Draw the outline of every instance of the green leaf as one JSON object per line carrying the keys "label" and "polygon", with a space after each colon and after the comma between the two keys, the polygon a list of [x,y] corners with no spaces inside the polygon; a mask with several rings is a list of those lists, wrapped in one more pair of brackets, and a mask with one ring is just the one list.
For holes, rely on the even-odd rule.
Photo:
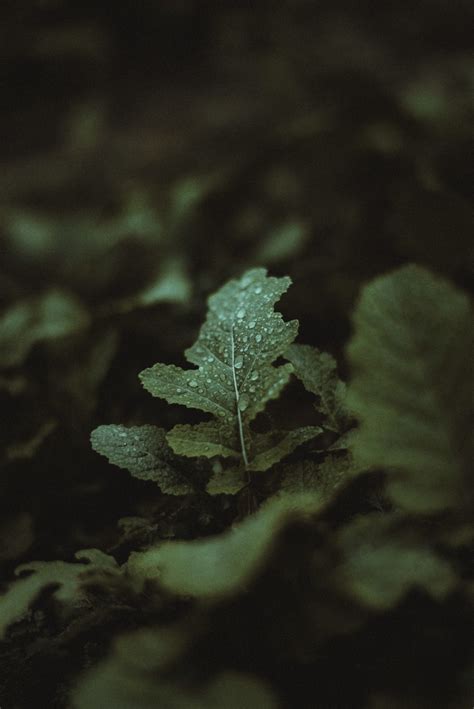
{"label": "green leaf", "polygon": [[357,518],[340,532],[337,540],[345,555],[345,561],[336,572],[341,586],[347,594],[351,595],[364,605],[377,610],[389,609],[398,603],[409,590],[415,587],[423,589],[436,599],[442,599],[455,588],[457,581],[456,575],[451,567],[445,560],[438,556],[426,542],[417,538],[413,533],[408,533],[405,521],[394,515],[385,517],[379,513]]}
{"label": "green leaf", "polygon": [[214,496],[223,494],[230,495],[235,495],[249,483],[248,476],[243,467],[239,467],[235,466],[224,470],[219,464],[213,472],[206,487],[207,493]]}
{"label": "green leaf", "polygon": [[472,326],[472,311],[467,297],[444,280],[417,266],[409,265],[389,275],[376,279],[364,289],[354,316],[355,333],[347,351],[354,372],[349,392],[349,404],[360,419],[360,428],[354,438],[353,448],[357,459],[365,465],[393,469],[388,489],[393,501],[402,508],[417,512],[431,512],[466,503],[472,459],[472,415],[473,409],[472,374],[474,330]]}
{"label": "green leaf", "polygon": [[85,328],[89,321],[88,315],[80,303],[72,296],[59,290],[52,290],[43,295],[21,301],[10,307],[0,318],[0,367],[16,367],[22,364],[35,344],[71,335]]}
{"label": "green leaf", "polygon": [[[264,682],[250,675],[233,671],[222,672],[206,684],[194,682],[191,686],[170,677],[160,677],[156,671],[152,672],[154,662],[151,659],[156,651],[155,646],[161,647],[162,643],[147,641],[147,645],[142,650],[139,633],[131,635],[127,645],[128,653],[126,657],[116,654],[102,662],[87,673],[73,693],[72,709],[103,709],[110,706],[116,709],[192,709],[249,709],[276,709],[280,706],[273,693]],[[134,658],[138,645],[138,652],[147,653],[147,659],[142,668]]]}
{"label": "green leaf", "polygon": [[126,427],[122,425],[102,425],[95,429],[91,435],[92,449],[108,458],[111,463],[129,471],[133,476],[143,480],[151,480],[157,483],[165,494],[178,495],[188,494],[194,491],[194,487],[178,468],[176,457],[167,444],[165,430],[149,425],[134,427]]}
{"label": "green leaf", "polygon": [[[235,429],[211,421],[195,425],[176,425],[167,435],[167,439],[174,452],[181,455],[212,457],[216,456],[240,458],[239,442]],[[253,471],[265,471],[291,453],[299,446],[315,437],[323,431],[320,427],[307,426],[289,431],[274,431],[264,434],[253,433],[248,435],[249,441],[249,463],[246,470]]]}
{"label": "green leaf", "polygon": [[100,385],[105,378],[110,368],[111,363],[116,353],[118,344],[118,337],[116,332],[109,330],[95,337],[93,341],[75,355],[69,367],[65,370],[64,375],[59,384],[62,391],[66,392],[83,411],[90,414],[97,404],[97,396]]}
{"label": "green leaf", "polygon": [[[277,397],[288,380],[293,368],[290,364],[274,367],[273,363],[296,337],[298,321],[285,322],[280,314],[272,308],[291,283],[290,278],[267,277],[265,269],[252,269],[238,280],[230,281],[209,298],[207,319],[202,327],[197,342],[185,352],[186,359],[198,368],[185,370],[173,365],[157,364],[141,373],[140,377],[144,387],[154,395],[165,399],[170,403],[176,403],[210,413],[225,427],[221,438],[227,436],[229,427],[239,436],[239,446],[244,462],[248,463],[248,443],[245,439],[245,428],[264,408],[268,401]],[[201,430],[196,437],[196,453],[192,454],[192,445],[187,446],[187,455],[202,455]],[[213,431],[209,445],[214,445],[218,434]]]}
{"label": "green leaf", "polygon": [[234,595],[251,582],[268,559],[279,537],[279,532],[294,520],[304,519],[316,513],[322,504],[316,495],[302,495],[289,495],[271,500],[256,513],[217,537],[189,542],[168,542],[144,552],[133,553],[129,559],[127,566],[129,572],[138,579],[156,579],[167,589],[175,593],[203,598],[220,598]]}
{"label": "green leaf", "polygon": [[241,454],[237,437],[234,428],[230,426],[220,425],[213,420],[195,425],[176,425],[166,436],[168,443],[176,454],[193,457],[195,456],[212,457],[216,456],[240,458]]}
{"label": "green leaf", "polygon": [[253,436],[251,443],[251,460],[247,468],[250,471],[266,471],[285,457],[291,453],[299,446],[314,438],[324,430],[319,427],[308,426],[288,431],[275,431],[265,434],[258,434]]}
{"label": "green leaf", "polygon": [[108,314],[116,312],[125,313],[141,308],[150,307],[160,303],[169,303],[184,304],[189,301],[191,293],[191,284],[183,262],[177,259],[170,259],[161,266],[149,285],[145,286],[142,290],[134,294],[108,304],[102,309],[101,314]]}
{"label": "green leaf", "polygon": [[360,471],[355,464],[350,453],[342,455],[329,454],[321,464],[311,460],[303,460],[291,465],[284,466],[278,494],[313,492],[318,494],[322,501],[328,502],[337,494],[338,490],[353,478]]}
{"label": "green leaf", "polygon": [[326,417],[325,427],[340,433],[347,425],[349,416],[346,406],[346,385],[337,377],[337,364],[335,359],[329,354],[307,345],[293,344],[285,352],[285,358],[291,362],[297,376],[308,391],[318,397],[315,407],[317,411]]}
{"label": "green leaf", "polygon": [[[322,432],[322,428],[309,426],[289,431],[275,431],[265,434],[253,434],[248,437],[250,447],[248,451],[249,462],[246,467],[241,464],[225,469],[219,468],[213,472],[206,489],[210,495],[227,494],[235,494],[248,483],[248,471],[266,471],[294,451],[297,447],[310,440]],[[239,441],[234,429],[220,425],[211,421],[193,426],[187,425],[177,425],[167,435],[167,439],[175,453],[183,455],[212,457],[216,456],[240,458]]]}
{"label": "green leaf", "polygon": [[61,561],[31,562],[20,566],[14,571],[17,575],[26,572],[33,572],[28,576],[12,583],[10,587],[0,598],[0,638],[2,638],[9,626],[23,618],[26,614],[30,605],[44,588],[51,585],[57,586],[54,595],[60,602],[78,604],[82,599],[81,583],[88,572],[100,570],[118,570],[117,564],[113,558],[96,549],[79,551],[74,555],[78,561],[87,563],[69,563]]}

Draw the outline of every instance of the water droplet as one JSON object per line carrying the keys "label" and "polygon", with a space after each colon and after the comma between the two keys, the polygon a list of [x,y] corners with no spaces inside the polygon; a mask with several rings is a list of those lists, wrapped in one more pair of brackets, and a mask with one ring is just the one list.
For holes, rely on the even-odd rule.
{"label": "water droplet", "polygon": [[199,388],[198,391],[201,395],[202,394],[204,393],[204,390],[201,388]]}
{"label": "water droplet", "polygon": [[249,402],[246,396],[244,395],[240,397],[239,403],[239,407],[240,411],[244,411],[248,408]]}
{"label": "water droplet", "polygon": [[190,386],[194,388],[198,386],[198,382],[194,379],[192,379],[188,381],[189,385]]}
{"label": "water droplet", "polygon": [[255,289],[255,292],[257,295],[261,293],[262,292],[262,288],[261,286],[257,286]]}
{"label": "water droplet", "polygon": [[251,321],[250,321],[248,325],[249,329],[251,329],[255,328],[256,324],[257,323],[253,320]]}
{"label": "water droplet", "polygon": [[214,357],[211,355],[210,354],[207,358],[207,360],[210,364],[211,363],[214,361]]}
{"label": "water droplet", "polygon": [[237,317],[240,319],[244,318],[246,310],[242,308],[237,311]]}
{"label": "water droplet", "polygon": [[235,358],[234,365],[235,369],[239,369],[242,368],[243,364],[243,357],[240,355],[239,355]]}
{"label": "water droplet", "polygon": [[250,378],[252,381],[256,381],[257,380],[259,375],[257,371],[253,371],[250,376]]}
{"label": "water droplet", "polygon": [[179,394],[181,394],[183,390],[179,387],[176,389],[176,392]]}
{"label": "water droplet", "polygon": [[211,378],[207,378],[206,380],[208,384],[212,383],[212,379]]}
{"label": "water droplet", "polygon": [[255,338],[256,342],[259,343],[260,343],[262,339],[262,335],[261,334],[257,334]]}

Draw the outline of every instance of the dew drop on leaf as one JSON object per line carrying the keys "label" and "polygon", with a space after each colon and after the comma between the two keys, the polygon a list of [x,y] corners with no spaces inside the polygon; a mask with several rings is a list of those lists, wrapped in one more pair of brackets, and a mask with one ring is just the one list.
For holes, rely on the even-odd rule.
{"label": "dew drop on leaf", "polygon": [[240,411],[245,411],[248,407],[249,403],[248,398],[244,395],[240,397],[239,403],[239,407]]}

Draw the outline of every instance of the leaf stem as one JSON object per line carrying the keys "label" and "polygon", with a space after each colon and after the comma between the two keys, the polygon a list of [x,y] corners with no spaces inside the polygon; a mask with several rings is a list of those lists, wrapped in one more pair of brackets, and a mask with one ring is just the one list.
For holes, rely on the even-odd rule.
{"label": "leaf stem", "polygon": [[246,448],[244,436],[241,412],[239,405],[240,396],[237,382],[235,366],[235,353],[234,330],[234,324],[231,327],[231,359],[233,380],[236,400],[236,406],[240,440],[242,455],[245,467],[246,469],[249,463]]}

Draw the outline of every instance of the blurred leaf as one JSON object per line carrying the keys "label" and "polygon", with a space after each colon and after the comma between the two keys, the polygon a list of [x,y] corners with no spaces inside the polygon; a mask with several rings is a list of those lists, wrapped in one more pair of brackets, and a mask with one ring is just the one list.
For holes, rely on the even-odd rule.
{"label": "blurred leaf", "polygon": [[60,381],[60,387],[70,395],[79,408],[88,413],[95,409],[97,402],[98,388],[108,373],[113,359],[117,351],[118,339],[117,333],[111,330],[96,336],[86,343],[85,351],[77,353],[73,360],[69,369],[65,371]]}
{"label": "blurred leaf", "polygon": [[20,566],[15,570],[17,575],[27,572],[33,573],[12,583],[8,589],[0,599],[0,639],[4,635],[9,626],[23,618],[26,614],[30,605],[42,590],[48,586],[57,586],[54,595],[60,602],[77,604],[83,600],[81,584],[87,573],[91,571],[104,570],[117,570],[117,564],[113,558],[96,549],[79,551],[74,555],[78,561],[87,563],[68,563],[61,561],[31,562]]}
{"label": "blurred leaf", "polygon": [[302,460],[290,465],[284,466],[279,484],[279,494],[296,493],[317,493],[320,499],[326,503],[330,501],[344,485],[360,472],[350,454],[347,452],[343,455],[330,454],[320,463],[310,460]]}
{"label": "blurred leaf", "polygon": [[309,236],[307,227],[303,224],[297,221],[291,221],[280,226],[272,230],[270,234],[262,242],[257,250],[255,260],[259,263],[269,264],[276,263],[295,256],[302,248],[305,244]]}
{"label": "blurred leaf", "polygon": [[472,315],[468,298],[448,283],[417,266],[411,265],[375,280],[364,289],[354,316],[355,334],[347,350],[353,369],[353,378],[349,390],[349,404],[360,419],[360,428],[354,438],[353,446],[356,458],[363,465],[393,469],[389,483],[389,493],[396,504],[414,512],[431,512],[467,503],[466,494],[472,461],[472,384],[473,338]]}
{"label": "blurred leaf", "polygon": [[8,461],[32,459],[45,440],[56,428],[59,423],[55,420],[49,420],[41,424],[36,432],[28,440],[24,440],[9,444],[6,450],[6,457]]}
{"label": "blurred leaf", "polygon": [[174,593],[204,598],[217,598],[235,595],[250,584],[260,569],[268,560],[277,541],[280,531],[294,520],[303,519],[316,513],[321,505],[318,496],[309,495],[289,495],[269,501],[263,508],[230,530],[217,537],[189,542],[169,542],[143,552],[133,553],[128,562],[129,573],[138,578],[159,580],[160,584]]}
{"label": "blurred leaf", "polygon": [[363,604],[377,610],[389,609],[401,601],[405,594],[413,588],[422,589],[440,601],[457,586],[457,577],[450,565],[436,554],[429,544],[398,528],[392,517],[374,513],[365,517],[359,517],[343,529],[338,536],[338,542],[344,550],[345,560],[337,573],[343,589]]}
{"label": "blurred leaf", "polygon": [[88,315],[82,306],[73,296],[58,290],[52,290],[43,295],[19,302],[8,309],[0,318],[0,367],[12,367],[21,365],[28,355],[32,347],[38,343],[63,337],[74,334],[86,327],[89,321]]}
{"label": "blurred leaf", "polygon": [[251,676],[236,672],[223,672],[205,685],[195,683],[188,686],[181,682],[174,683],[171,678],[160,678],[152,674],[146,665],[142,668],[134,666],[132,659],[135,648],[136,638],[132,636],[133,643],[128,644],[133,655],[117,658],[113,656],[88,673],[73,694],[73,709],[102,709],[109,706],[115,709],[154,709],[161,707],[168,709],[248,709],[252,707],[263,709],[275,709],[279,706],[273,694],[264,683]]}

